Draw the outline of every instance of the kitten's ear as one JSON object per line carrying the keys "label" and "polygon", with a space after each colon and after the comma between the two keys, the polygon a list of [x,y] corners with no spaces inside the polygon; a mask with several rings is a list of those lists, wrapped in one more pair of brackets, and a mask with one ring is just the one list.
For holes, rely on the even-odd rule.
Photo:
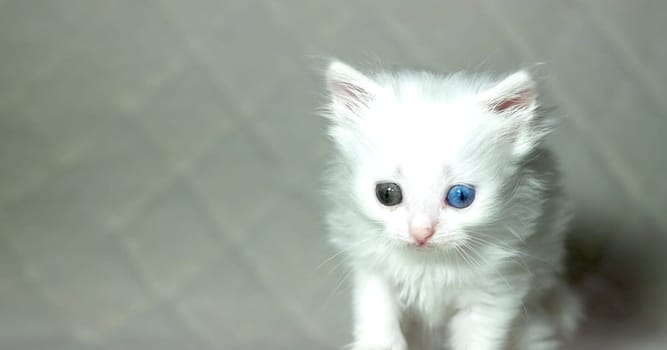
{"label": "kitten's ear", "polygon": [[358,71],[344,63],[335,60],[330,63],[326,71],[326,80],[327,88],[330,94],[335,114],[341,113],[359,116],[362,111],[375,99],[381,89],[378,84]]}
{"label": "kitten's ear", "polygon": [[537,85],[529,73],[525,69],[510,75],[482,94],[482,102],[487,110],[505,120],[506,128],[501,137],[509,138],[513,145],[515,155],[519,157],[525,156],[537,147],[551,130],[553,125],[552,121],[539,113],[537,109],[538,105],[537,96]]}
{"label": "kitten's ear", "polygon": [[533,111],[537,105],[537,88],[536,84],[528,72],[522,70],[510,75],[485,93],[484,96],[484,102],[491,111],[497,113],[512,113],[526,111]]}

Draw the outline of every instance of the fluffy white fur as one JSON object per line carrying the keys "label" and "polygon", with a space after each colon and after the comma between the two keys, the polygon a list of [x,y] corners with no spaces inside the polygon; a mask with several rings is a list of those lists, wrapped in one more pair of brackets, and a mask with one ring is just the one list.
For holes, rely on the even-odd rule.
{"label": "fluffy white fur", "polygon": [[[327,175],[327,193],[333,205],[328,217],[332,241],[342,251],[354,274],[354,343],[350,346],[356,350],[450,349],[461,350],[527,349],[534,350],[557,348],[559,340],[573,332],[580,315],[579,301],[563,281],[564,227],[568,220],[568,209],[558,184],[558,176],[552,156],[542,145],[553,124],[538,108],[536,86],[529,73],[521,70],[502,79],[459,73],[444,76],[420,71],[384,72],[373,75],[365,75],[343,63],[335,61],[328,66],[326,77],[331,100],[324,114],[331,121],[329,131],[338,152]],[[459,183],[475,185],[476,199],[467,209],[456,209],[446,204],[445,198],[448,188]],[[388,181],[400,184],[404,200],[395,207],[383,206],[375,196],[375,184]],[[434,225],[436,231],[426,246],[418,246],[410,236],[410,228],[424,222]]]}

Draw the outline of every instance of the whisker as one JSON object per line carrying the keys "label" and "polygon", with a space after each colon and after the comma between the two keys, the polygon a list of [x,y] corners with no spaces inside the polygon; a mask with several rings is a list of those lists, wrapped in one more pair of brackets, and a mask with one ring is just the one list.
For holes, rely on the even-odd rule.
{"label": "whisker", "polygon": [[346,249],[342,249],[336,253],[331,256],[327,258],[315,268],[315,271],[317,271],[330,262],[334,259],[344,254],[349,249],[355,248],[372,240],[375,237],[369,237],[367,238],[355,243]]}
{"label": "whisker", "polygon": [[339,292],[340,289],[344,284],[349,279],[353,272],[352,270],[349,270],[345,273],[344,273],[340,280],[334,288],[325,299],[322,305],[322,309],[323,308],[329,304],[334,295]]}
{"label": "whisker", "polygon": [[472,257],[473,254],[477,255],[478,258],[484,262],[485,266],[490,267],[491,271],[504,282],[509,289],[513,289],[511,285],[507,279],[502,273],[501,271],[500,271],[488,262],[484,257],[474,250],[470,250],[469,253]]}
{"label": "whisker", "polygon": [[[485,243],[491,245],[507,249],[507,252],[511,253],[515,255],[520,255],[524,257],[530,258],[545,264],[551,267],[556,267],[556,264],[552,262],[526,252],[526,251],[510,246],[506,243],[495,241],[497,242],[486,241],[485,239]],[[480,232],[471,232],[475,234],[488,237],[492,237],[490,235]],[[475,239],[482,240],[484,239],[480,237],[475,237]],[[520,243],[525,244],[525,240]]]}

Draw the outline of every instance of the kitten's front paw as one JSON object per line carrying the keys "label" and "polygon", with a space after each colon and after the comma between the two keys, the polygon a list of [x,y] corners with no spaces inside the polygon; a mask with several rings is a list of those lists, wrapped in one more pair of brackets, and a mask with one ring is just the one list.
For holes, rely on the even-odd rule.
{"label": "kitten's front paw", "polygon": [[352,350],[408,350],[406,342],[402,337],[400,339],[388,342],[366,341],[359,341],[353,344],[350,348]]}

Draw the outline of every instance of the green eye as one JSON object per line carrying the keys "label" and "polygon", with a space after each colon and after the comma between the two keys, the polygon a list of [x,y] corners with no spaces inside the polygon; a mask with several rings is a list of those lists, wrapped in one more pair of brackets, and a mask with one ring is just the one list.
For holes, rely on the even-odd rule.
{"label": "green eye", "polygon": [[401,189],[399,185],[395,183],[380,183],[376,185],[376,196],[379,202],[386,206],[394,206],[402,202],[402,194]]}

